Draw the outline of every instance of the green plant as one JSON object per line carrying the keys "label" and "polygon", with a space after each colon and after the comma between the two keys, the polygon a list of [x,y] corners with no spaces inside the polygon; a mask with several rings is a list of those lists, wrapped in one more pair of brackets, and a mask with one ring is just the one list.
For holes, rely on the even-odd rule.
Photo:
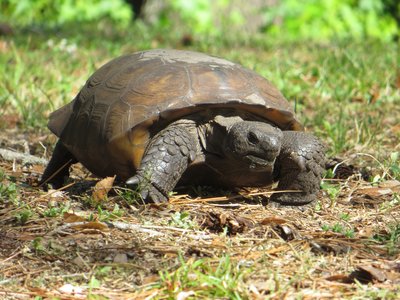
{"label": "green plant", "polygon": [[113,268],[110,266],[102,266],[104,267],[100,267],[95,270],[95,274],[96,278],[100,279],[108,276],[111,272]]}
{"label": "green plant", "polygon": [[386,233],[382,234],[377,234],[373,236],[373,239],[377,241],[382,243],[386,243],[386,247],[389,254],[390,255],[394,255],[398,253],[399,253],[400,241],[400,223],[396,223],[388,226],[388,229]]}
{"label": "green plant", "polygon": [[227,255],[221,257],[216,267],[209,261],[201,259],[194,261],[189,261],[185,262],[181,256],[179,256],[180,266],[174,272],[166,271],[160,271],[160,284],[169,297],[174,298],[182,291],[189,290],[194,291],[193,296],[197,298],[215,298],[242,299],[241,294],[245,292],[243,281],[247,271],[251,269],[242,269],[231,261],[230,257]]}
{"label": "green plant", "polygon": [[123,188],[119,187],[114,189],[119,196],[129,205],[134,205],[143,204],[143,202],[142,198],[140,194],[140,187],[136,188],[138,189]]}
{"label": "green plant", "polygon": [[326,1],[310,0],[301,1],[291,0],[284,0],[275,5],[266,9],[265,13],[266,25],[265,27],[268,34],[274,36],[281,36],[283,35],[292,40],[305,39],[316,39],[347,38],[351,37],[361,39],[367,37],[371,37],[383,40],[391,40],[397,33],[398,28],[395,19],[385,11],[385,7],[383,2],[378,0],[330,0]]}
{"label": "green plant", "polygon": [[116,219],[121,217],[124,215],[124,211],[120,208],[118,204],[115,204],[113,209],[110,213],[110,211],[99,206],[97,208],[98,213],[98,217],[99,221],[107,221]]}
{"label": "green plant", "polygon": [[336,184],[332,184],[325,181],[321,183],[321,188],[326,192],[329,197],[329,198],[331,201],[331,206],[334,204],[337,198],[340,193],[341,189],[340,185]]}
{"label": "green plant", "polygon": [[19,202],[18,188],[17,188],[16,184],[12,182],[8,182],[4,183],[5,182],[0,182],[0,203],[4,203],[10,201],[15,205],[18,206]]}
{"label": "green plant", "polygon": [[327,231],[331,231],[337,233],[343,234],[346,238],[353,238],[355,237],[355,233],[353,228],[346,227],[342,224],[340,223],[336,223],[332,226],[325,224],[321,225],[321,229],[327,232]]}
{"label": "green plant", "polygon": [[15,215],[16,222],[22,225],[26,223],[33,214],[30,208],[26,208],[26,209],[19,210]]}
{"label": "green plant", "polygon": [[38,253],[46,251],[45,250],[45,246],[43,244],[43,238],[41,237],[36,237],[31,243],[33,250]]}
{"label": "green plant", "polygon": [[196,225],[196,223],[190,218],[190,214],[189,213],[185,211],[180,211],[182,212],[177,212],[172,215],[170,220],[169,225],[174,226],[181,228],[188,229],[193,229]]}
{"label": "green plant", "polygon": [[349,221],[350,219],[350,214],[348,213],[341,213],[339,217],[340,217],[341,220],[345,221]]}
{"label": "green plant", "polygon": [[43,215],[46,217],[56,217],[61,215],[69,210],[69,205],[60,205],[62,206],[58,206],[48,207],[43,213]]}
{"label": "green plant", "polygon": [[390,176],[394,178],[392,179],[400,180],[400,152],[392,152],[390,155],[389,160],[387,163],[389,171]]}
{"label": "green plant", "polygon": [[3,0],[0,5],[1,17],[5,19],[13,20],[13,23],[24,25],[39,24],[39,23],[52,26],[69,23],[95,21],[99,21],[103,18],[108,18],[123,26],[127,26],[131,19],[131,11],[128,5],[121,0],[106,1],[102,0],[89,0],[85,1],[73,0],[58,0],[57,2],[45,0],[38,0],[34,1],[26,0]]}

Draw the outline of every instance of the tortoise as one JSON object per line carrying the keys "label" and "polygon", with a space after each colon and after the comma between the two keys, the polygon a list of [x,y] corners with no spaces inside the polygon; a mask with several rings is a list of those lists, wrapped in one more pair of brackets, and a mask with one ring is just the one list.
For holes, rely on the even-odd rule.
{"label": "tortoise", "polygon": [[50,114],[48,127],[59,139],[41,181],[58,189],[69,175],[69,168],[73,163],[80,162],[95,175],[102,177],[115,175],[133,189],[139,187],[144,203],[167,201],[170,192],[179,184],[214,185],[224,187],[266,186],[278,181],[277,189],[287,191],[273,194],[269,200],[286,205],[303,205],[313,201],[319,189],[325,158],[323,145],[316,137],[304,130],[287,100],[267,79],[240,65],[224,59],[197,52],[178,50],[157,49],[134,53],[116,58],[105,64],[90,77],[73,101]]}

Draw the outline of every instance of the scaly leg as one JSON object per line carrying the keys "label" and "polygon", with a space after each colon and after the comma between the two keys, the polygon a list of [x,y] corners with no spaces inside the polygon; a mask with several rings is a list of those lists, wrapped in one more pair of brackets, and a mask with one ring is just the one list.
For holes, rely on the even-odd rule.
{"label": "scaly leg", "polygon": [[279,181],[277,190],[300,190],[301,192],[276,193],[271,196],[271,201],[277,202],[284,205],[291,205],[296,206],[310,203],[316,199],[316,194],[319,190],[325,164],[325,156],[324,152],[325,148],[313,135],[304,132],[288,131],[284,131],[283,142],[280,155],[277,160],[274,173],[276,179]]}
{"label": "scaly leg", "polygon": [[161,202],[168,201],[168,194],[172,191],[191,161],[195,160],[197,146],[196,139],[190,126],[194,128],[193,124],[179,124],[175,123],[170,125],[155,136],[150,142],[146,150],[139,169],[136,175],[130,178],[126,181],[127,185],[136,188],[138,187],[144,201],[147,202]]}

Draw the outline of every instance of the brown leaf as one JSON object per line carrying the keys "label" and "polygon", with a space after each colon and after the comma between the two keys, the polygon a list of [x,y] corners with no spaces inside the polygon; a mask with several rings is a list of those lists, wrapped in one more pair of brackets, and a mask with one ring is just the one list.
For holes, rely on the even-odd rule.
{"label": "brown leaf", "polygon": [[379,187],[384,188],[388,188],[392,190],[392,192],[396,193],[400,192],[400,181],[396,180],[388,180],[379,184]]}
{"label": "brown leaf", "polygon": [[115,175],[114,177],[107,177],[103,179],[98,182],[97,183],[93,189],[92,196],[94,201],[99,202],[104,201],[108,193],[112,187],[115,179]]}
{"label": "brown leaf", "polygon": [[89,222],[79,225],[74,226],[73,228],[77,230],[84,230],[88,229],[97,230],[105,232],[109,231],[109,230],[108,226],[104,224],[99,222],[93,221],[94,222]]}
{"label": "brown leaf", "polygon": [[272,217],[268,217],[263,219],[260,223],[263,225],[278,225],[283,224],[287,222],[287,220],[273,216]]}
{"label": "brown leaf", "polygon": [[382,188],[378,187],[376,188],[372,187],[374,188],[369,188],[361,190],[359,191],[362,193],[371,197],[376,197],[384,195],[390,195],[392,194],[392,190],[389,188]]}
{"label": "brown leaf", "polygon": [[325,280],[338,282],[345,283],[351,283],[351,281],[348,275],[340,274],[335,274],[325,278]]}
{"label": "brown leaf", "polygon": [[386,275],[384,270],[380,269],[377,268],[370,265],[366,265],[364,266],[358,266],[356,270],[351,273],[349,277],[354,280],[356,279],[360,282],[362,283],[377,282],[382,282],[386,280]]}
{"label": "brown leaf", "polygon": [[72,213],[65,212],[63,215],[64,222],[67,223],[69,223],[82,222],[86,220],[82,217]]}
{"label": "brown leaf", "polygon": [[202,226],[212,231],[221,232],[226,228],[229,235],[232,235],[243,232],[254,226],[254,221],[246,217],[239,216],[233,213],[229,212],[221,212],[215,211],[213,212],[209,212],[203,222]]}

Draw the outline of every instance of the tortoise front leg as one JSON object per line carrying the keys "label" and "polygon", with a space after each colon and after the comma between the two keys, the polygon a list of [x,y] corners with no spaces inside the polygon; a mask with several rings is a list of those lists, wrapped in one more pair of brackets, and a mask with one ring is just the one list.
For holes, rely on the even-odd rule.
{"label": "tortoise front leg", "polygon": [[40,186],[45,184],[49,184],[53,188],[59,188],[64,184],[64,179],[69,177],[69,169],[71,165],[77,162],[75,158],[59,140],[54,149],[53,154],[45,170],[39,183]]}
{"label": "tortoise front leg", "polygon": [[195,127],[191,124],[172,124],[155,136],[150,142],[146,150],[136,175],[127,180],[126,184],[139,189],[142,197],[145,202],[161,202],[168,201],[168,194],[172,191],[191,161],[195,159],[197,146],[195,137],[191,131]]}
{"label": "tortoise front leg", "polygon": [[324,152],[325,148],[313,135],[304,132],[288,131],[284,131],[281,152],[277,159],[274,172],[274,177],[279,181],[277,190],[298,190],[302,192],[277,193],[272,195],[270,200],[285,205],[295,205],[293,206],[308,204],[316,199],[316,194],[319,190],[325,164],[325,156]]}

